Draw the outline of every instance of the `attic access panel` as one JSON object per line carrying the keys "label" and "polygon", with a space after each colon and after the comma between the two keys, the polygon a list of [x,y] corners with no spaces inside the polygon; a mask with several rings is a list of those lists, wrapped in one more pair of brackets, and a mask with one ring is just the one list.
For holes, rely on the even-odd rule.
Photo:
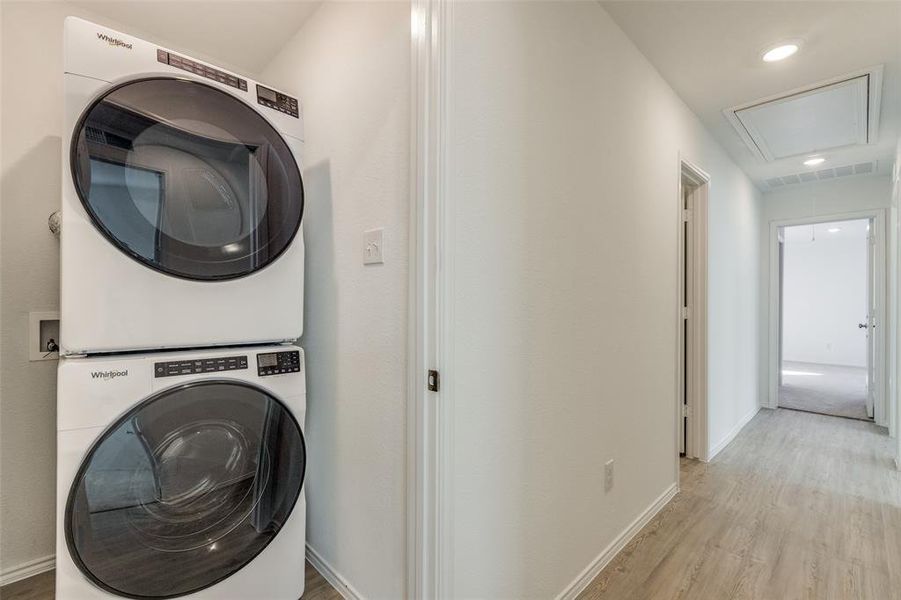
{"label": "attic access panel", "polygon": [[726,110],[725,114],[753,153],[768,162],[790,157],[805,155],[842,147],[874,143],[876,134],[881,86],[881,67],[858,73],[745,105]]}

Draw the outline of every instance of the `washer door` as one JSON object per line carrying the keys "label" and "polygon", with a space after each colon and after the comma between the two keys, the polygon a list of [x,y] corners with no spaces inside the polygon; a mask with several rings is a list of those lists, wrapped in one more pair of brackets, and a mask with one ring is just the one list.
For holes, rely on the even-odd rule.
{"label": "washer door", "polygon": [[258,387],[236,382],[209,380],[168,389],[142,402],[105,431],[89,451],[70,490],[66,510],[65,532],[70,554],[83,573],[97,585],[113,593],[131,598],[170,598],[192,593],[217,583],[246,565],[272,541],[288,518],[300,494],[305,472],[305,449],[301,429],[287,407]]}
{"label": "washer door", "polygon": [[86,109],[74,131],[71,152],[72,172],[77,193],[95,226],[113,245],[142,264],[167,274],[194,280],[223,280],[244,276],[267,266],[289,247],[300,226],[304,201],[302,180],[296,161],[281,135],[257,111],[235,97],[209,84],[176,78],[146,78],[122,84],[105,93]]}

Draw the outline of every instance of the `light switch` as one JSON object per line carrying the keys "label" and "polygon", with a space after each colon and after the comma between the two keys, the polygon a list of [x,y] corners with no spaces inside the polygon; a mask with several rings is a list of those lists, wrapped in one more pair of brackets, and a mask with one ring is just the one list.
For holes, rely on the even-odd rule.
{"label": "light switch", "polygon": [[363,264],[379,264],[384,263],[383,252],[383,234],[384,230],[381,228],[364,231],[363,258]]}

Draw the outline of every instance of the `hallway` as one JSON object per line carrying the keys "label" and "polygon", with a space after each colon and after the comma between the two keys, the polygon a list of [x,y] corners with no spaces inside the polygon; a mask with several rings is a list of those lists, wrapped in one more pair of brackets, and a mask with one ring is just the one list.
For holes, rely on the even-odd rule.
{"label": "hallway", "polygon": [[788,410],[761,410],[736,439],[709,464],[684,459],[681,468],[681,492],[582,593],[581,599],[642,600],[684,598],[703,600],[742,598],[888,599],[901,597],[901,473],[893,468],[893,446],[885,430],[870,423]]}

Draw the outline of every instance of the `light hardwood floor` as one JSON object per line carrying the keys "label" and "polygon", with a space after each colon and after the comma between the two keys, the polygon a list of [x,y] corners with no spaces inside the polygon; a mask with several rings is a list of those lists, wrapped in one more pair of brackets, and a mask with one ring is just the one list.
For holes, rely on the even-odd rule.
{"label": "light hardwood floor", "polygon": [[584,600],[651,600],[662,599],[723,600],[734,599],[781,600],[785,599],[892,600],[901,598],[901,475],[893,466],[892,442],[884,429],[867,422],[787,410],[762,410],[727,448],[709,464],[683,460],[681,467],[681,492],[579,596]]}
{"label": "light hardwood floor", "polygon": [[[54,572],[50,571],[0,588],[0,600],[54,600]],[[305,574],[305,589],[301,600],[342,600],[341,595],[307,562]]]}

